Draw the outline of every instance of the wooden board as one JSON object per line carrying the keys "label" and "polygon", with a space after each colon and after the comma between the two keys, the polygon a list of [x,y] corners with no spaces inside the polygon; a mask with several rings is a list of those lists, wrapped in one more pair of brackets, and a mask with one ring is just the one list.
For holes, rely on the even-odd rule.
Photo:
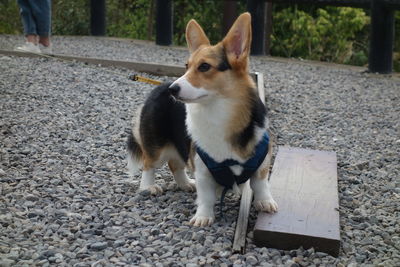
{"label": "wooden board", "polygon": [[[107,66],[119,67],[134,70],[138,72],[143,72],[147,73],[161,76],[165,76],[178,77],[183,75],[186,71],[185,67],[172,65],[152,63],[137,62],[133,61],[113,60],[98,58],[81,57],[77,56],[57,55],[55,54],[50,56],[46,55],[37,54],[18,51],[2,50],[0,48],[0,54],[9,56],[32,57],[50,57],[67,61],[77,61],[92,64]],[[256,79],[255,73],[249,73],[254,78],[252,79]]]}
{"label": "wooden board", "polygon": [[[253,192],[250,187],[249,179],[245,184],[243,188],[240,205],[238,217],[235,232],[233,246],[232,248],[233,252],[236,252],[244,254],[246,245],[246,239],[248,223],[248,219],[251,207],[253,196]],[[259,96],[262,102],[265,104],[265,97],[263,76],[262,73],[255,72],[252,76],[256,83],[258,91]]]}
{"label": "wooden board", "polygon": [[[120,67],[133,70],[140,72],[144,72],[156,75],[165,76],[169,76],[178,77],[184,74],[186,70],[184,67],[171,65],[151,63],[147,63],[130,61],[117,60],[113,60],[98,58],[85,57],[62,55],[57,55],[55,54],[50,56],[54,58],[69,61],[75,61],[106,66]],[[18,51],[14,51],[0,50],[0,54],[12,56],[33,57],[50,57],[48,55],[44,55],[29,53]]]}
{"label": "wooden board", "polygon": [[254,230],[254,240],[256,245],[286,250],[296,249],[302,246],[306,249],[314,247],[316,251],[325,252],[338,257],[340,245],[339,212],[337,178],[337,161],[335,152],[319,151],[285,147],[280,147],[273,168],[270,181],[272,194],[278,204],[278,212],[274,214],[259,213]]}
{"label": "wooden board", "polygon": [[251,207],[253,196],[253,192],[250,186],[249,179],[245,184],[243,188],[240,204],[239,212],[235,232],[233,246],[232,248],[234,252],[245,254],[246,243],[246,239],[248,224],[248,219]]}

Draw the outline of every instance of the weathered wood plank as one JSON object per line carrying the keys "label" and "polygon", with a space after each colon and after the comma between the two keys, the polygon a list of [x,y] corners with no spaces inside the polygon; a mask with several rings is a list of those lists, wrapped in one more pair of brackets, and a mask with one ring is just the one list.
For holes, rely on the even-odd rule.
{"label": "weathered wood plank", "polygon": [[85,57],[62,55],[45,55],[29,53],[17,51],[4,50],[0,50],[0,54],[11,56],[30,57],[52,57],[58,59],[69,61],[75,61],[106,66],[120,67],[133,70],[140,72],[143,72],[161,76],[165,76],[178,77],[184,74],[186,70],[184,67],[172,65],[163,64],[149,63],[129,61],[117,60],[113,60],[98,58]]}
{"label": "weathered wood plank", "polygon": [[265,98],[264,81],[263,74],[259,72],[255,72],[254,75],[253,79],[255,79],[257,85],[259,97],[260,97],[261,101],[265,104]]}
{"label": "weathered wood plank", "polygon": [[[164,76],[177,77],[181,76],[185,73],[186,69],[183,67],[174,65],[151,63],[137,62],[133,61],[113,60],[105,59],[101,58],[81,57],[77,56],[59,55],[56,54],[52,55],[47,55],[17,51],[9,50],[4,50],[0,49],[0,54],[9,56],[30,57],[45,57],[59,59],[69,61],[75,61],[98,65],[107,66],[119,67],[134,70],[140,72],[148,73],[160,76]],[[256,80],[256,73],[250,73],[251,77]]]}
{"label": "weathered wood plank", "polygon": [[257,246],[263,246],[287,250],[296,249],[302,246],[307,249],[313,247],[318,251],[326,252],[334,256],[338,256],[340,245],[339,216],[338,208],[337,167],[336,152],[310,150],[297,148],[280,147],[272,171],[270,183],[272,193],[279,206],[278,212],[274,214],[260,213],[254,229],[254,241]]}
{"label": "weathered wood plank", "polygon": [[243,188],[240,204],[239,213],[236,225],[234,240],[233,245],[233,251],[244,254],[245,252],[246,240],[248,221],[249,214],[250,212],[253,195],[253,191],[251,190],[249,180],[245,184]]}
{"label": "weathered wood plank", "polygon": [[[248,223],[248,219],[251,207],[253,196],[253,192],[250,187],[249,181],[247,181],[243,188],[238,217],[236,225],[234,240],[232,248],[234,252],[245,253],[246,239]],[[262,73],[256,72],[253,74],[251,74],[252,78],[256,81],[258,92],[261,100],[265,105],[265,97],[263,76]]]}

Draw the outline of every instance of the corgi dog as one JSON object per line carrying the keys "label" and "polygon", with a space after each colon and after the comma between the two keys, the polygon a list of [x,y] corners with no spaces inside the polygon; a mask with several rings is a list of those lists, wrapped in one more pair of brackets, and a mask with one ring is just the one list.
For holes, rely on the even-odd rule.
{"label": "corgi dog", "polygon": [[272,149],[266,128],[267,120],[265,107],[258,95],[255,84],[249,74],[249,56],[251,40],[251,17],[248,12],[239,16],[224,39],[216,45],[212,46],[200,25],[194,20],[189,21],[186,28],[186,39],[190,54],[184,75],[170,84],[164,84],[156,88],[150,95],[140,112],[136,126],[128,139],[129,163],[131,170],[140,165],[143,169],[140,189],[148,189],[154,194],[162,191],[154,182],[154,168],[167,161],[179,187],[188,191],[194,190],[193,181],[186,176],[185,164],[191,161],[195,179],[195,188],[197,192],[197,210],[190,223],[195,226],[209,226],[215,221],[214,208],[218,192],[232,189],[237,191],[244,182],[250,179],[250,185],[254,193],[254,206],[258,211],[277,212],[277,205],[270,192],[268,178]]}

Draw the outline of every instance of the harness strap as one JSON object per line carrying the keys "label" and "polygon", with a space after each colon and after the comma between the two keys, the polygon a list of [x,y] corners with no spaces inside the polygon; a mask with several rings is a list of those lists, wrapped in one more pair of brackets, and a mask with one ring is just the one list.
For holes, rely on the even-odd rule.
{"label": "harness strap", "polygon": [[[234,183],[239,184],[245,183],[257,170],[264,160],[268,152],[269,137],[266,131],[262,138],[255,148],[254,155],[250,158],[244,163],[241,163],[235,160],[231,159],[227,159],[221,162],[217,162],[198,146],[196,148],[197,153],[212,175],[215,181],[219,184],[224,187],[221,197],[220,202],[220,209],[221,217],[224,218],[222,210],[224,203],[224,199],[226,194],[228,190],[233,188]],[[238,165],[243,168],[241,175],[235,175],[229,167]]]}

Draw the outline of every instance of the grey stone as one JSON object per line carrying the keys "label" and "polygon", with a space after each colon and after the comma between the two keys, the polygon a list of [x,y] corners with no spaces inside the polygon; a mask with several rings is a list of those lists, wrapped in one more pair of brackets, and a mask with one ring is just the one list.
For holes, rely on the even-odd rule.
{"label": "grey stone", "polygon": [[90,249],[95,250],[102,250],[108,247],[108,243],[106,242],[96,242],[89,245]]}
{"label": "grey stone", "polygon": [[249,265],[254,265],[258,263],[258,262],[257,258],[253,255],[250,255],[246,256],[246,263],[251,264]]}
{"label": "grey stone", "polygon": [[2,258],[1,260],[0,258],[0,266],[5,267],[9,267],[14,265],[15,264],[15,260],[13,259]]}
{"label": "grey stone", "polygon": [[113,244],[115,246],[113,247],[118,247],[122,246],[127,242],[125,240],[117,239],[119,240],[115,240]]}
{"label": "grey stone", "polygon": [[153,229],[149,232],[153,235],[158,235],[160,232],[160,230],[158,229]]}
{"label": "grey stone", "polygon": [[286,260],[285,267],[297,267],[301,266],[297,263],[291,260],[288,260],[287,262]]}

